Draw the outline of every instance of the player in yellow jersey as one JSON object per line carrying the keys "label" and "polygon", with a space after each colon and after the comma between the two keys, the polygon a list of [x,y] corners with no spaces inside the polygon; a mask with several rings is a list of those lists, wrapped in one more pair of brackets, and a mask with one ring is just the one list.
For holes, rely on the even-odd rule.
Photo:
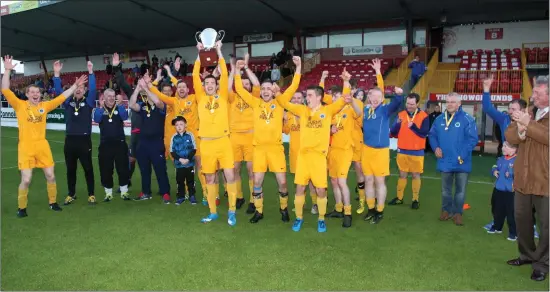
{"label": "player in yellow jersey", "polygon": [[[206,223],[210,222],[218,218],[216,202],[216,192],[215,177],[218,166],[223,170],[227,183],[227,188],[229,205],[228,218],[227,222],[231,226],[236,225],[236,185],[234,177],[234,159],[229,134],[228,107],[228,76],[227,67],[221,51],[222,44],[219,40],[214,46],[219,58],[218,62],[220,70],[219,91],[216,78],[213,76],[206,76],[203,84],[200,77],[200,69],[201,67],[200,56],[197,56],[193,70],[193,85],[198,103],[199,127],[199,132],[202,163],[202,170],[206,177],[206,183],[208,204],[210,211],[209,215],[200,221]],[[199,53],[204,47],[201,42],[196,45]]]}
{"label": "player in yellow jersey", "polygon": [[[350,191],[347,182],[347,178],[352,161],[353,155],[353,148],[354,143],[352,134],[356,120],[361,114],[361,104],[354,99],[349,106],[347,105],[335,115],[333,116],[331,129],[332,139],[328,155],[328,168],[336,204],[334,211],[328,214],[328,217],[337,218],[344,218],[342,226],[346,228],[351,227],[352,221]],[[351,76],[346,70],[341,74],[344,81],[344,86],[342,94],[346,96],[350,95],[350,85],[349,81]],[[333,102],[337,101],[336,95],[333,95]]]}
{"label": "player in yellow jersey", "polygon": [[49,101],[41,101],[41,95],[39,87],[33,85],[27,86],[26,93],[27,101],[19,99],[10,89],[10,74],[17,64],[14,64],[11,56],[4,56],[4,66],[5,70],[2,79],[2,93],[15,112],[17,118],[19,131],[18,148],[18,167],[21,173],[21,182],[18,189],[18,209],[17,216],[21,218],[27,216],[28,189],[32,178],[32,170],[35,168],[42,168],[46,178],[47,184],[47,192],[50,210],[58,211],[62,210],[57,203],[57,189],[54,170],[54,162],[51,150],[48,142],[46,139],[46,124],[47,114],[59,106],[67,99],[71,97],[77,88],[84,86],[87,81],[87,76],[83,75],[77,79],[73,85],[56,98]]}
{"label": "player in yellow jersey", "polygon": [[[290,173],[295,174],[296,168],[297,158],[300,146],[300,118],[297,116],[289,112],[285,112],[283,119],[283,133],[289,135],[289,159]],[[312,202],[312,206],[311,211],[312,214],[318,214],[317,197],[316,190],[310,180],[309,185],[309,189]],[[305,105],[305,97],[303,92],[297,91],[293,96],[290,103]]]}
{"label": "player in yellow jersey", "polygon": [[306,98],[308,106],[289,103],[290,97],[283,95],[277,97],[278,102],[289,111],[300,117],[300,148],[297,161],[297,166],[295,178],[296,188],[295,205],[296,219],[292,228],[295,232],[300,231],[303,221],[303,207],[305,200],[304,194],[306,185],[311,181],[316,188],[318,197],[317,200],[319,212],[318,227],[318,232],[326,232],[325,216],[327,207],[327,157],[329,145],[331,123],[332,117],[338,113],[346,104],[352,101],[349,95],[339,99],[330,105],[322,106],[321,101],[325,91],[320,86],[310,86],[307,90]]}
{"label": "player in yellow jersey", "polygon": [[[233,80],[235,75],[236,67],[234,63],[234,59],[231,60],[231,72],[229,76],[229,94],[230,110],[229,114],[230,126],[230,137],[233,148],[235,163],[235,180],[237,184],[237,199],[236,206],[239,210],[245,201],[242,192],[241,165],[245,161],[249,179],[248,183],[250,194],[250,199],[246,214],[253,214],[255,211],[255,206],[253,200],[253,169],[252,165],[253,155],[254,115],[252,107],[238,94],[233,91]],[[260,94],[260,83],[254,72],[248,68],[249,54],[246,54],[244,58],[244,70],[246,74],[246,78],[241,78],[244,89],[252,94],[252,96],[259,100]]]}
{"label": "player in yellow jersey", "polygon": [[[251,223],[256,223],[263,219],[263,191],[262,187],[265,175],[268,170],[274,173],[279,187],[281,220],[284,222],[290,221],[287,205],[288,205],[288,194],[286,178],[286,162],[282,140],[282,126],[284,111],[283,107],[274,98],[275,93],[279,91],[277,86],[270,81],[263,81],[261,87],[261,99],[256,98],[243,88],[240,72],[244,67],[244,61],[237,61],[237,71],[235,77],[235,87],[237,92],[243,99],[247,103],[252,107],[254,116],[254,136],[253,140],[254,148],[253,156],[254,186],[254,202],[256,210],[253,216],[250,220]],[[298,88],[301,76],[301,61],[300,57],[293,57],[293,61],[296,66],[294,77],[292,83],[282,95],[282,100],[290,100]]]}
{"label": "player in yellow jersey", "polygon": [[[173,76],[168,66],[167,71],[172,83],[176,85],[176,93],[174,96],[168,95],[169,85],[164,84],[161,92],[152,84],[149,88],[159,99],[172,109],[174,116],[183,116],[187,122],[187,126],[186,130],[194,135],[197,146],[197,151],[195,155],[195,171],[198,175],[201,186],[204,190],[206,188],[206,184],[204,176],[201,171],[200,146],[199,148],[200,140],[198,137],[199,127],[199,120],[198,115],[197,100],[194,94],[189,95],[189,89],[186,82],[182,80],[178,80]],[[165,132],[165,143],[166,141],[166,137],[171,134],[170,139],[174,134],[171,133],[174,131],[175,127],[171,126],[169,132]],[[178,72],[180,65],[179,56],[174,63],[174,69]],[[203,201],[207,202],[206,193],[203,191]],[[191,204],[196,204],[196,202],[190,201]]]}

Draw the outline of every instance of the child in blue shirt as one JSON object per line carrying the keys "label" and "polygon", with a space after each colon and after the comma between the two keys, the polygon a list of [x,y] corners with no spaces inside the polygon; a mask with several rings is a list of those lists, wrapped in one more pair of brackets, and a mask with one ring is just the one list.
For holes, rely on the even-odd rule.
{"label": "child in blue shirt", "polygon": [[514,164],[516,157],[516,153],[517,147],[505,141],[502,149],[504,156],[498,157],[497,164],[492,167],[492,174],[496,179],[491,201],[494,219],[494,223],[490,229],[487,232],[491,234],[498,233],[502,233],[502,228],[506,219],[509,231],[508,240],[513,241],[517,239],[516,229],[514,215],[514,191],[513,187],[514,173]]}
{"label": "child in blue shirt", "polygon": [[180,205],[186,200],[185,185],[187,185],[189,200],[192,205],[196,205],[195,190],[195,182],[194,171],[196,148],[196,144],[195,139],[192,133],[186,131],[186,120],[183,116],[178,116],[172,120],[172,125],[174,125],[176,129],[176,134],[174,134],[171,140],[170,149],[171,156],[173,157],[176,170],[177,192],[177,198],[176,205]]}

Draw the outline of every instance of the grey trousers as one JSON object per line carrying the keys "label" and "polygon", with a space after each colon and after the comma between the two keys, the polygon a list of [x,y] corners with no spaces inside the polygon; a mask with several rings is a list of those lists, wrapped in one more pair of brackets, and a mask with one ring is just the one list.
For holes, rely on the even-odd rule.
{"label": "grey trousers", "polygon": [[[517,238],[520,259],[532,261],[532,268],[545,273],[549,273],[549,197],[536,195],[524,194],[516,192],[514,203],[516,225],[518,240]],[[538,218],[540,232],[538,245],[535,245],[534,235],[533,207]]]}

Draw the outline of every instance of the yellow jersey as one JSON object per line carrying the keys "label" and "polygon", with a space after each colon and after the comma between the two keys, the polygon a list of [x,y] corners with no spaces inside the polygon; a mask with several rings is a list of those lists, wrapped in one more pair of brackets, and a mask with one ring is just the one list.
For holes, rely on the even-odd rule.
{"label": "yellow jersey", "polygon": [[151,90],[160,100],[166,104],[166,106],[172,108],[173,117],[169,120],[167,112],[166,123],[169,123],[170,127],[173,127],[171,123],[173,118],[177,116],[182,116],[186,119],[187,123],[187,130],[193,133],[194,135],[198,133],[199,125],[198,113],[197,106],[196,96],[193,94],[189,95],[185,98],[181,98],[176,96],[172,97],[165,95],[153,86]]}
{"label": "yellow jersey", "polygon": [[[282,144],[283,122],[284,108],[279,104],[278,100],[273,99],[267,103],[263,99],[252,96],[242,85],[241,75],[235,75],[235,87],[238,93],[244,101],[252,107],[254,118],[254,134],[253,145],[278,145]],[[300,82],[301,76],[300,74],[295,74],[293,78],[292,83],[282,95],[282,98],[290,100],[298,88]]]}
{"label": "yellow jersey", "polygon": [[[231,132],[248,132],[253,130],[254,122],[253,114],[253,110],[251,106],[242,99],[240,95],[232,91],[230,91],[228,96],[230,105],[229,113],[230,129]],[[251,94],[258,99],[260,96],[260,86],[253,86]]]}
{"label": "yellow jersey", "polygon": [[45,140],[46,138],[46,126],[47,114],[62,104],[67,98],[62,94],[55,98],[49,101],[41,101],[36,106],[27,101],[22,100],[16,97],[14,93],[9,89],[2,89],[2,93],[15,112],[17,118],[19,131],[19,143],[28,143],[32,146],[33,142]]}
{"label": "yellow jersey", "polygon": [[287,112],[287,116],[288,118],[284,121],[283,126],[283,132],[288,135],[289,135],[289,146],[292,151],[298,151],[300,146],[300,118],[297,116],[289,112]]}
{"label": "yellow jersey", "polygon": [[221,73],[219,81],[219,89],[216,95],[210,96],[205,93],[200,76],[200,60],[196,60],[193,69],[193,85],[197,102],[199,125],[199,138],[218,138],[229,135],[229,130],[228,111],[229,107],[228,100],[228,74],[225,59],[221,58],[218,60]]}
{"label": "yellow jersey", "polygon": [[307,106],[303,105],[290,103],[291,96],[280,95],[276,98],[278,102],[289,111],[300,117],[300,151],[315,151],[326,155],[329,147],[331,122],[333,118],[346,104],[342,98],[329,105],[322,106],[322,105],[315,109],[311,109]]}
{"label": "yellow jersey", "polygon": [[346,105],[333,117],[332,124],[337,128],[337,132],[333,134],[331,147],[343,149],[349,149],[354,146],[353,132],[355,127],[358,116],[357,114],[351,105]]}

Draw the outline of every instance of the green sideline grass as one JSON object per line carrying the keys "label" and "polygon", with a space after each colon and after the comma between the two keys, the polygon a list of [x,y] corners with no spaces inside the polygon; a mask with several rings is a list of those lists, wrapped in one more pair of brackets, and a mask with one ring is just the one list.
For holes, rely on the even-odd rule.
{"label": "green sideline grass", "polygon": [[[529,279],[531,270],[528,266],[517,268],[506,265],[505,261],[518,255],[516,244],[506,240],[507,229],[500,235],[488,235],[481,227],[489,221],[489,200],[492,189],[489,173],[494,157],[476,157],[467,193],[467,201],[473,208],[465,212],[463,228],[455,226],[450,222],[439,222],[440,200],[440,185],[433,156],[427,155],[419,210],[410,210],[410,182],[403,206],[387,206],[384,220],[378,225],[366,224],[359,215],[354,215],[352,228],[343,229],[339,220],[327,219],[328,230],[327,234],[317,234],[316,217],[309,213],[310,203],[306,203],[305,222],[301,233],[292,233],[290,225],[280,221],[276,184],[273,175],[267,175],[265,185],[265,219],[256,225],[248,223],[249,216],[242,209],[238,211],[238,225],[230,229],[226,222],[226,201],[222,195],[221,219],[208,225],[200,224],[200,218],[208,213],[203,205],[163,205],[158,195],[146,202],[123,202],[118,196],[113,202],[87,206],[86,188],[80,167],[77,186],[78,201],[57,214],[48,209],[45,182],[41,171],[35,170],[29,197],[28,218],[16,219],[18,176],[17,167],[17,129],[2,127],[2,157],[1,290],[8,290],[538,290],[548,290],[548,281],[537,283]],[[56,161],[63,161],[64,132],[48,131],[47,135]],[[56,163],[56,172],[60,203],[66,194],[65,164]],[[103,200],[103,191],[100,185],[97,160],[94,160],[97,198]],[[395,196],[396,176],[388,178],[388,201]],[[139,193],[140,177],[136,170],[132,195]],[[174,170],[170,165],[169,173],[173,191],[175,187]],[[94,157],[97,156],[98,136],[94,135]],[[355,186],[355,174],[350,172],[349,185]],[[396,173],[396,161],[392,159],[392,173]],[[248,186],[243,187],[248,202]],[[292,186],[293,177],[289,173],[288,180]],[[333,205],[332,197],[329,201],[329,211]]]}

